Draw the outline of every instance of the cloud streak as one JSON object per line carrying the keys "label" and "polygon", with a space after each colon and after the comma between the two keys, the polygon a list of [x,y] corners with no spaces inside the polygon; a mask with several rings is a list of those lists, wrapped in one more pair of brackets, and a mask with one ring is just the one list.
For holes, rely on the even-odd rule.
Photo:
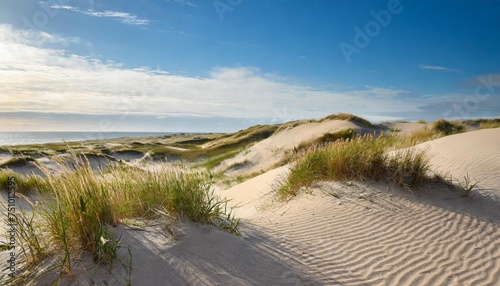
{"label": "cloud streak", "polygon": [[168,2],[172,2],[193,7],[198,7],[198,5],[197,5],[191,1],[187,0],[165,0]]}
{"label": "cloud streak", "polygon": [[66,5],[53,5],[49,8],[55,9],[66,10],[94,17],[105,18],[111,18],[119,21],[123,23],[133,25],[144,26],[149,25],[151,21],[146,19],[141,19],[136,15],[130,14],[125,12],[111,11],[107,11],[101,12],[90,9],[88,10],[83,10],[77,7]]}
{"label": "cloud streak", "polygon": [[450,72],[462,72],[461,70],[455,69],[439,66],[426,65],[420,64],[419,67],[420,69],[431,70],[445,71]]}

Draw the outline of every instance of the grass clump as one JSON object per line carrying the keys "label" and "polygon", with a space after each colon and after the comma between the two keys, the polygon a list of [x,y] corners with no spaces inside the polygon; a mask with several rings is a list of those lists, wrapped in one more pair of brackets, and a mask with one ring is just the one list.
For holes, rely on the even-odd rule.
{"label": "grass clump", "polygon": [[[239,234],[237,227],[239,222],[227,207],[227,201],[220,199],[213,191],[208,173],[204,172],[193,172],[182,166],[169,166],[164,164],[152,170],[122,165],[113,166],[104,171],[94,172],[86,159],[75,155],[70,163],[60,164],[62,171],[59,175],[46,172],[46,178],[36,177],[36,188],[47,198],[33,206],[33,210],[39,218],[39,223],[46,227],[43,235],[35,231],[33,219],[23,218],[23,224],[19,224],[21,234],[26,234],[22,241],[28,246],[26,253],[37,253],[39,247],[32,243],[34,234],[41,240],[50,241],[53,248],[52,254],[60,257],[61,274],[66,272],[71,278],[72,270],[72,262],[79,257],[82,252],[89,252],[93,255],[95,263],[111,265],[115,259],[120,239],[113,235],[112,227],[124,219],[137,217],[157,218],[160,210],[172,217],[184,217],[192,221],[212,224],[232,233]],[[31,265],[37,262],[31,261]]]}
{"label": "grass clump", "polygon": [[333,114],[326,117],[320,120],[320,122],[327,120],[343,120],[350,121],[361,124],[361,125],[365,127],[374,128],[374,126],[372,123],[365,119],[352,114],[346,113],[336,113],[338,114]]}
{"label": "grass clump", "polygon": [[461,187],[464,191],[463,197],[469,197],[474,189],[477,185],[478,184],[477,179],[473,184],[470,178],[468,172],[465,177],[464,175],[464,179],[463,182],[459,181],[459,183]]}
{"label": "grass clump", "polygon": [[322,144],[328,143],[330,142],[334,142],[341,139],[347,139],[354,138],[357,134],[355,130],[350,128],[344,130],[338,131],[334,133],[326,133],[317,139],[317,143]]}
{"label": "grass clump", "polygon": [[30,157],[26,156],[27,157],[14,157],[0,164],[0,168],[2,168],[21,167],[26,165],[30,163],[28,162],[36,162],[36,160]]}
{"label": "grass clump", "polygon": [[415,130],[403,136],[399,137],[396,141],[400,145],[398,146],[402,148],[429,141],[440,137],[444,134],[437,133],[433,130],[430,128],[426,127],[424,128]]}
{"label": "grass clump", "polygon": [[321,145],[337,141],[337,140],[355,138],[353,137],[357,136],[357,132],[353,129],[349,128],[349,129],[342,130],[332,133],[326,133],[321,136],[321,137],[314,139],[313,140],[300,143],[298,147],[296,147],[297,152],[298,151],[303,150],[314,146]]}
{"label": "grass clump", "polygon": [[479,128],[480,129],[497,128],[499,128],[500,126],[500,119],[491,119],[489,120],[485,120],[480,123]]}
{"label": "grass clump", "polygon": [[418,152],[404,151],[387,153],[392,143],[388,137],[378,137],[371,135],[357,137],[353,139],[340,140],[330,144],[323,148],[312,149],[300,155],[292,167],[289,176],[279,184],[277,191],[280,197],[284,199],[297,194],[302,187],[310,187],[315,181],[328,180],[350,180],[354,179],[367,180],[378,180],[383,179],[407,188],[418,185],[425,180],[428,167],[428,163],[424,158],[423,153]]}
{"label": "grass clump", "polygon": [[434,122],[432,126],[432,130],[438,133],[440,133],[446,136],[446,135],[450,135],[464,132],[465,131],[465,127],[459,123],[457,122],[451,122],[444,119],[437,120],[439,121]]}
{"label": "grass clump", "polygon": [[11,170],[7,169],[8,170],[0,170],[0,189],[7,190],[9,182],[9,178],[13,178],[16,184],[16,192],[21,193],[26,193],[36,189],[39,181],[41,177],[35,176],[24,176],[20,174],[16,173]]}
{"label": "grass clump", "polygon": [[217,156],[213,158],[211,158],[205,162],[197,165],[194,167],[203,167],[207,169],[207,170],[211,170],[217,166],[222,162],[226,160],[230,159],[234,157],[238,154],[239,154],[241,150],[237,150],[235,151],[229,152],[220,156]]}

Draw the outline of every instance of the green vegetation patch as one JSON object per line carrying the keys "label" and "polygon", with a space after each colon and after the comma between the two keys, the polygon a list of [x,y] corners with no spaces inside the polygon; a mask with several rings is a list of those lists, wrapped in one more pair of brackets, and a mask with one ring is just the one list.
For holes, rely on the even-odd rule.
{"label": "green vegetation patch", "polygon": [[485,122],[481,122],[479,128],[480,129],[497,128],[499,128],[500,126],[500,119],[496,119],[498,120],[493,120]]}
{"label": "green vegetation patch", "polygon": [[[71,261],[78,258],[83,250],[93,254],[95,262],[101,264],[110,264],[116,257],[116,250],[119,238],[115,238],[109,228],[127,218],[156,218],[161,213],[173,217],[182,216],[196,222],[211,224],[235,234],[239,234],[237,227],[239,222],[227,206],[227,201],[218,198],[211,187],[211,180],[208,172],[194,172],[182,166],[175,167],[164,165],[154,170],[146,170],[136,167],[130,167],[122,164],[110,167],[105,171],[94,172],[86,159],[74,156],[72,166],[81,166],[74,170],[64,164],[59,165],[63,171],[59,174],[46,173],[46,179],[35,175],[29,178],[17,177],[18,184],[29,182],[48,199],[33,205],[34,213],[41,219],[37,222],[24,215],[18,215],[25,222],[19,224],[19,232],[24,234],[18,238],[21,247],[26,250],[26,267],[35,265],[40,262],[28,253],[36,253],[36,257],[47,255],[60,255],[61,273],[67,273],[71,276]],[[33,248],[35,242],[50,241],[50,247]],[[0,173],[0,184],[3,184],[9,174]],[[37,225],[43,225],[44,232],[37,231]]]}
{"label": "green vegetation patch", "polygon": [[26,177],[20,174],[16,173],[11,170],[0,170],[0,189],[4,190],[8,190],[9,185],[9,178],[14,178],[16,192],[22,193],[26,193],[30,191],[36,190],[38,182],[41,178],[37,176],[28,176]]}
{"label": "green vegetation patch", "polygon": [[424,159],[423,153],[407,151],[402,151],[388,154],[389,147],[394,143],[387,137],[376,137],[368,134],[367,136],[359,136],[354,139],[337,141],[323,148],[312,149],[300,155],[295,162],[288,177],[279,184],[277,191],[281,198],[286,198],[296,195],[302,187],[310,187],[315,181],[328,180],[350,180],[354,179],[365,180],[379,180],[383,179],[404,187],[410,187],[415,186],[425,181],[429,163]]}
{"label": "green vegetation patch", "polygon": [[221,164],[220,163],[226,160],[233,158],[241,152],[241,150],[235,150],[237,151],[232,151],[224,154],[220,156],[217,156],[206,161],[206,162],[197,165],[194,167],[204,167],[208,170],[211,170],[217,166]]}
{"label": "green vegetation patch", "polygon": [[327,120],[343,120],[350,121],[361,124],[361,125],[365,127],[373,128],[375,127],[372,123],[365,119],[352,114],[344,113],[336,113],[338,114],[333,114],[326,117],[320,120],[320,122]]}
{"label": "green vegetation patch", "polygon": [[464,121],[464,123],[474,125],[479,125],[479,129],[496,128],[500,127],[500,118],[495,118],[493,119],[482,119],[470,120]]}
{"label": "green vegetation patch", "polygon": [[440,133],[444,135],[450,135],[465,132],[465,128],[461,123],[457,122],[451,122],[444,119],[437,120],[439,121],[434,122],[432,126],[432,130],[438,133]]}
{"label": "green vegetation patch", "polygon": [[337,141],[338,140],[354,138],[358,133],[353,129],[349,128],[332,133],[326,133],[321,136],[321,137],[308,141],[300,143],[298,147],[297,146],[297,151],[303,150],[317,145],[321,145]]}
{"label": "green vegetation patch", "polygon": [[252,143],[258,142],[265,139],[269,137],[275,133],[279,126],[277,125],[257,125],[251,127],[244,130],[239,131],[233,134],[229,134],[221,137],[214,141],[211,148],[216,149],[220,148],[237,147],[242,147]]}
{"label": "green vegetation patch", "polygon": [[36,160],[30,157],[26,156],[22,157],[14,157],[0,164],[0,168],[1,168],[22,167],[28,165],[30,161],[31,162],[36,162]]}

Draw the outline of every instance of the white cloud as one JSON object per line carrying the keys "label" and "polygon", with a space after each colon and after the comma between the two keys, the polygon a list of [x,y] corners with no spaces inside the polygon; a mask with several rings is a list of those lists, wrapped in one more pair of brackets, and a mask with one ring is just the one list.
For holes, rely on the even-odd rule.
{"label": "white cloud", "polygon": [[95,17],[113,18],[121,22],[126,24],[137,25],[149,25],[151,21],[146,19],[139,19],[138,16],[124,12],[112,11],[107,11],[101,12],[90,9],[88,10],[83,10],[77,7],[70,6],[66,5],[53,5],[49,8],[56,9],[67,10]]}
{"label": "white cloud", "polygon": [[435,70],[451,72],[462,72],[461,70],[449,68],[440,66],[436,66],[426,65],[421,64],[420,63],[419,68],[429,70]]}
{"label": "white cloud", "polygon": [[291,82],[274,74],[267,74],[254,67],[215,67],[206,78],[198,78],[145,68],[125,69],[119,64],[76,55],[64,50],[44,47],[45,43],[64,42],[64,38],[38,32],[28,32],[14,29],[10,26],[0,25],[0,101],[0,112],[22,112],[120,116],[124,117],[133,115],[160,118],[168,116],[194,116],[226,118],[263,119],[278,121],[306,118],[315,118],[338,112],[349,112],[372,118],[379,116],[399,118],[391,113],[419,113],[421,104],[417,99],[401,98],[408,91],[396,89],[368,86],[358,89],[339,91],[329,91]]}

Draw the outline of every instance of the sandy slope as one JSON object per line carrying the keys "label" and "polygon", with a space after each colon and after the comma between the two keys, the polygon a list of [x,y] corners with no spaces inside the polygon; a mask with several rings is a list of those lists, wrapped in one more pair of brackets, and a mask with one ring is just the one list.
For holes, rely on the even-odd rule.
{"label": "sandy slope", "polygon": [[387,127],[391,129],[396,130],[398,134],[408,134],[418,130],[424,129],[424,128],[428,127],[428,125],[423,123],[407,122],[397,122],[395,123],[391,123],[387,124]]}
{"label": "sandy slope", "polygon": [[449,136],[418,145],[416,148],[426,151],[434,170],[442,173],[446,173],[460,180],[468,173],[471,179],[476,178],[480,187],[491,190],[495,189],[498,191],[500,184],[500,127],[493,129],[486,129]]}
{"label": "sandy slope", "polygon": [[244,175],[268,170],[281,160],[286,151],[291,151],[301,143],[320,137],[326,133],[331,133],[350,128],[361,131],[365,129],[354,123],[349,121],[337,120],[326,120],[322,122],[307,123],[278,132],[266,139],[257,143],[235,157],[225,161],[215,171],[227,171],[226,174],[230,175],[235,174]]}
{"label": "sandy slope", "polygon": [[430,186],[412,193],[388,189],[387,185],[379,183],[354,183],[349,185],[338,183],[322,183],[312,188],[313,194],[303,194],[290,202],[265,208],[260,207],[259,195],[270,192],[275,179],[287,171],[281,168],[252,179],[225,192],[231,198],[242,207],[247,228],[258,229],[269,235],[271,240],[278,243],[279,247],[275,248],[276,255],[318,283],[326,285],[494,285],[500,281],[500,202],[496,199],[499,192],[500,148],[500,129],[489,129],[442,138],[416,147],[428,150],[433,169],[450,173],[457,178],[467,170],[471,176],[478,178],[481,187],[488,188],[487,194],[479,192],[468,198],[461,197],[461,193],[451,191],[441,186]]}
{"label": "sandy slope", "polygon": [[219,195],[229,200],[231,205],[235,208],[235,215],[239,218],[246,218],[254,216],[260,212],[266,205],[275,200],[273,188],[279,181],[280,179],[285,177],[288,174],[289,166],[284,166],[272,170],[233,187],[227,190],[217,190]]}
{"label": "sandy slope", "polygon": [[[424,200],[380,190],[383,186],[360,184],[349,186],[331,183],[316,187],[313,195],[304,194],[288,204],[273,210],[272,214],[265,213],[251,221],[257,228],[261,228],[280,244],[280,255],[292,265],[302,270],[323,285],[493,285],[500,280],[500,226],[498,221],[489,221],[430,204]],[[335,192],[341,199],[337,199],[328,192]],[[318,194],[320,189],[328,194]]]}

